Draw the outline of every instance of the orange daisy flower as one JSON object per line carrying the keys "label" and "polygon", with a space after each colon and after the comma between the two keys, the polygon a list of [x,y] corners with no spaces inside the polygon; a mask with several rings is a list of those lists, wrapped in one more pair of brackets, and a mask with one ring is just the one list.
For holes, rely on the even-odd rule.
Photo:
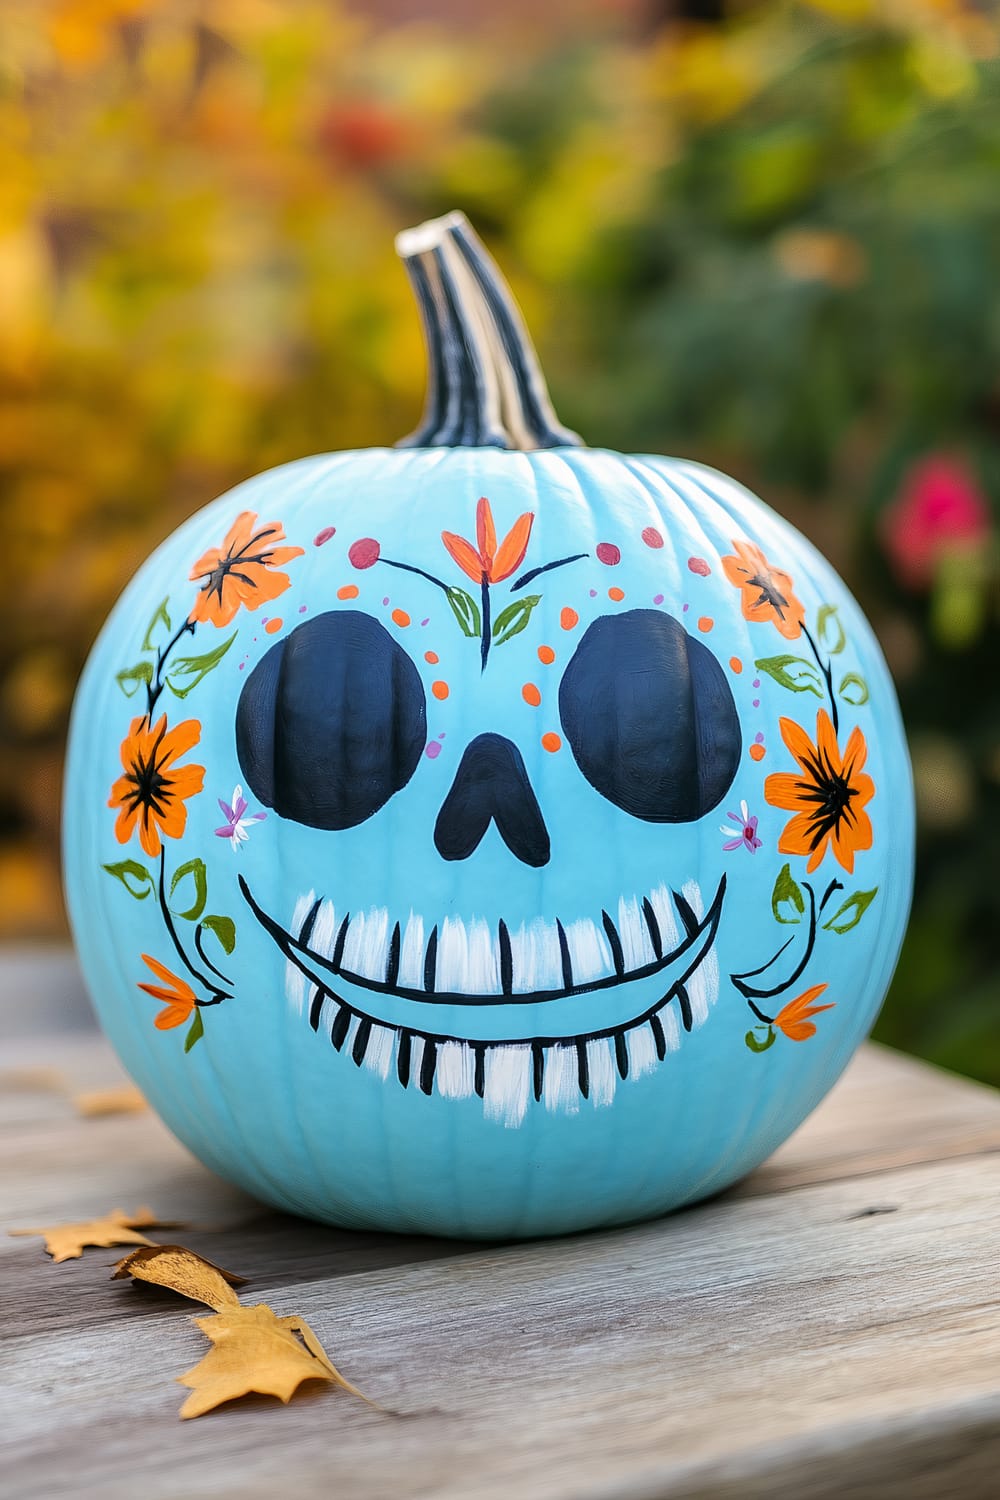
{"label": "orange daisy flower", "polygon": [[812,743],[806,731],[786,717],[779,720],[782,738],[801,768],[798,773],[776,773],[766,777],[764,795],[770,805],[795,813],[778,840],[779,852],[809,856],[807,872],[815,871],[831,845],[836,858],[847,873],[853,873],[855,853],[872,847],[872,825],[864,809],[875,793],[874,781],[863,769],[867,756],[867,745],[860,728],[853,728],[842,756],[832,724],[825,708],[817,714],[816,744]]}
{"label": "orange daisy flower", "polygon": [[204,767],[194,764],[179,766],[175,763],[200,740],[200,724],[195,720],[185,721],[168,731],[165,714],[153,728],[145,716],[133,720],[120,752],[124,773],[113,785],[107,806],[119,809],[114,833],[121,844],[127,843],[138,824],[141,847],[149,857],[158,857],[161,847],[160,832],[172,838],[181,838],[187,821],[184,800],[203,790]]}
{"label": "orange daisy flower", "polygon": [[196,1006],[196,996],[188,983],[150,955],[142,954],[142,959],[155,976],[162,982],[158,985],[138,981],[138,987],[146,993],[165,1004],[165,1008],[155,1016],[154,1025],[161,1030],[171,1029],[184,1024],[192,1015]]}
{"label": "orange daisy flower", "polygon": [[189,575],[191,580],[203,581],[188,619],[195,622],[207,622],[219,627],[228,625],[242,606],[252,610],[275,599],[289,587],[290,580],[286,574],[276,569],[304,553],[303,548],[276,545],[285,538],[281,523],[271,522],[256,530],[257,513],[244,511],[235,519],[220,548],[209,549],[197,562]]}
{"label": "orange daisy flower", "polygon": [[515,572],[525,557],[534,517],[532,513],[524,513],[519,516],[498,547],[495,525],[489,500],[483,496],[478,502],[476,515],[477,547],[454,533],[442,532],[442,541],[455,562],[478,584],[494,584],[504,580]]}
{"label": "orange daisy flower", "polygon": [[749,622],[771,622],[786,639],[794,639],[800,636],[805,616],[804,606],[793,591],[793,580],[788,573],[771,565],[760,547],[752,543],[733,539],[736,556],[730,555],[721,558],[724,573],[728,581],[742,591],[741,603],[743,615]]}
{"label": "orange daisy flower", "polygon": [[772,1024],[792,1041],[804,1041],[815,1035],[817,1028],[809,1018],[836,1006],[834,1002],[816,1006],[812,1003],[828,988],[828,984],[822,983],[810,988],[784,1006],[774,1019]]}

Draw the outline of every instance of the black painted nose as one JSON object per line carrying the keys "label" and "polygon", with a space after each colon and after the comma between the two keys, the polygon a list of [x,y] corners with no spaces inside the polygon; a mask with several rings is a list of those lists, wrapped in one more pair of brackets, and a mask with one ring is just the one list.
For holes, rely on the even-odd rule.
{"label": "black painted nose", "polygon": [[492,732],[477,736],[465,749],[453,783],[438,814],[434,834],[435,847],[444,859],[453,861],[467,858],[476,850],[492,820],[510,851],[521,861],[535,868],[545,865],[551,856],[549,836],[519,749],[508,739]]}

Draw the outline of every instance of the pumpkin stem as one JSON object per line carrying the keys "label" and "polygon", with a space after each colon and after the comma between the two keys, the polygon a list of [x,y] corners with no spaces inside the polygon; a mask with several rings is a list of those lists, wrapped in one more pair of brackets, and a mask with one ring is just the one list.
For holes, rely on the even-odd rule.
{"label": "pumpkin stem", "polygon": [[488,446],[526,451],[564,446],[583,446],[581,439],[557,420],[530,336],[511,293],[494,261],[461,213],[455,212],[401,233],[395,246],[407,269],[420,309],[428,352],[429,376],[424,416],[418,429],[396,446]]}

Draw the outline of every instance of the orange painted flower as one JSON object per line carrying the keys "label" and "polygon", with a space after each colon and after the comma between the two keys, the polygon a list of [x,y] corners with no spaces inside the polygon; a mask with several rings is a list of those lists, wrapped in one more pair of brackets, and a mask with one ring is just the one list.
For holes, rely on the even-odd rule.
{"label": "orange painted flower", "polygon": [[129,840],[138,824],[141,847],[151,858],[160,854],[162,834],[179,839],[184,833],[186,821],[185,799],[202,791],[205,768],[192,764],[180,766],[175,763],[200,740],[200,724],[195,720],[185,721],[168,731],[165,714],[153,728],[145,716],[133,720],[120,752],[124,773],[113,785],[107,806],[119,809],[114,834],[122,845]]}
{"label": "orange painted flower", "polygon": [[478,502],[476,515],[477,547],[458,535],[442,531],[442,541],[452,557],[469,577],[477,583],[495,584],[511,576],[520,565],[525,556],[534,518],[533,513],[524,513],[518,517],[498,547],[496,531],[489,499],[482,497]]}
{"label": "orange painted flower", "polygon": [[235,519],[220,548],[209,549],[197,562],[189,575],[191,579],[202,583],[189,617],[193,622],[207,622],[219,627],[228,625],[242,606],[251,611],[281,595],[290,586],[288,575],[276,569],[304,553],[303,548],[276,545],[285,538],[281,523],[271,522],[256,530],[257,513],[244,511]]}
{"label": "orange painted flower", "polygon": [[143,962],[162,983],[156,984],[138,981],[138,987],[157,1000],[164,1002],[165,1008],[156,1015],[154,1023],[158,1029],[165,1030],[185,1024],[190,1018],[196,1008],[196,996],[188,983],[150,955],[142,954]]}
{"label": "orange painted flower", "polygon": [[835,1001],[820,1006],[812,1003],[829,988],[825,982],[810,988],[784,1006],[775,1018],[772,1024],[792,1041],[804,1041],[815,1035],[817,1028],[810,1018],[824,1011],[834,1008]]}
{"label": "orange painted flower", "polygon": [[721,558],[724,573],[729,582],[741,590],[742,615],[750,622],[771,622],[786,639],[794,639],[800,636],[805,615],[804,606],[793,592],[793,580],[788,573],[771,565],[761,549],[753,543],[733,539],[736,556],[730,555]]}
{"label": "orange painted flower", "polygon": [[781,853],[809,856],[807,873],[816,870],[831,845],[836,858],[847,873],[853,873],[855,853],[872,847],[872,825],[864,809],[875,793],[874,781],[863,771],[868,749],[860,728],[853,728],[842,756],[833,727],[825,708],[817,714],[816,744],[812,743],[806,731],[786,717],[779,720],[782,738],[801,768],[797,773],[775,773],[766,777],[764,798],[770,805],[795,813],[779,839],[778,848]]}

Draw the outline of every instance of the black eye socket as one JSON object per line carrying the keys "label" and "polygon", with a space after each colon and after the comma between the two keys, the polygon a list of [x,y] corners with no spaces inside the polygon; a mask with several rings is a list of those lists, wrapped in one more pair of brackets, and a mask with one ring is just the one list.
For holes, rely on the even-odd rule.
{"label": "black eye socket", "polygon": [[735,703],[723,671],[713,654],[670,616],[657,610],[635,610],[598,619],[587,629],[563,676],[559,692],[560,719],[580,771],[601,795],[631,815],[649,822],[694,822],[719,804],[734,779],[743,743]]}
{"label": "black eye socket", "polygon": [[342,830],[357,825],[377,812],[413,776],[426,740],[425,692],[415,665],[379,622],[355,610],[324,613],[301,625],[266,653],[243,686],[236,714],[236,745],[240,766],[257,799],[283,817],[323,830]]}

